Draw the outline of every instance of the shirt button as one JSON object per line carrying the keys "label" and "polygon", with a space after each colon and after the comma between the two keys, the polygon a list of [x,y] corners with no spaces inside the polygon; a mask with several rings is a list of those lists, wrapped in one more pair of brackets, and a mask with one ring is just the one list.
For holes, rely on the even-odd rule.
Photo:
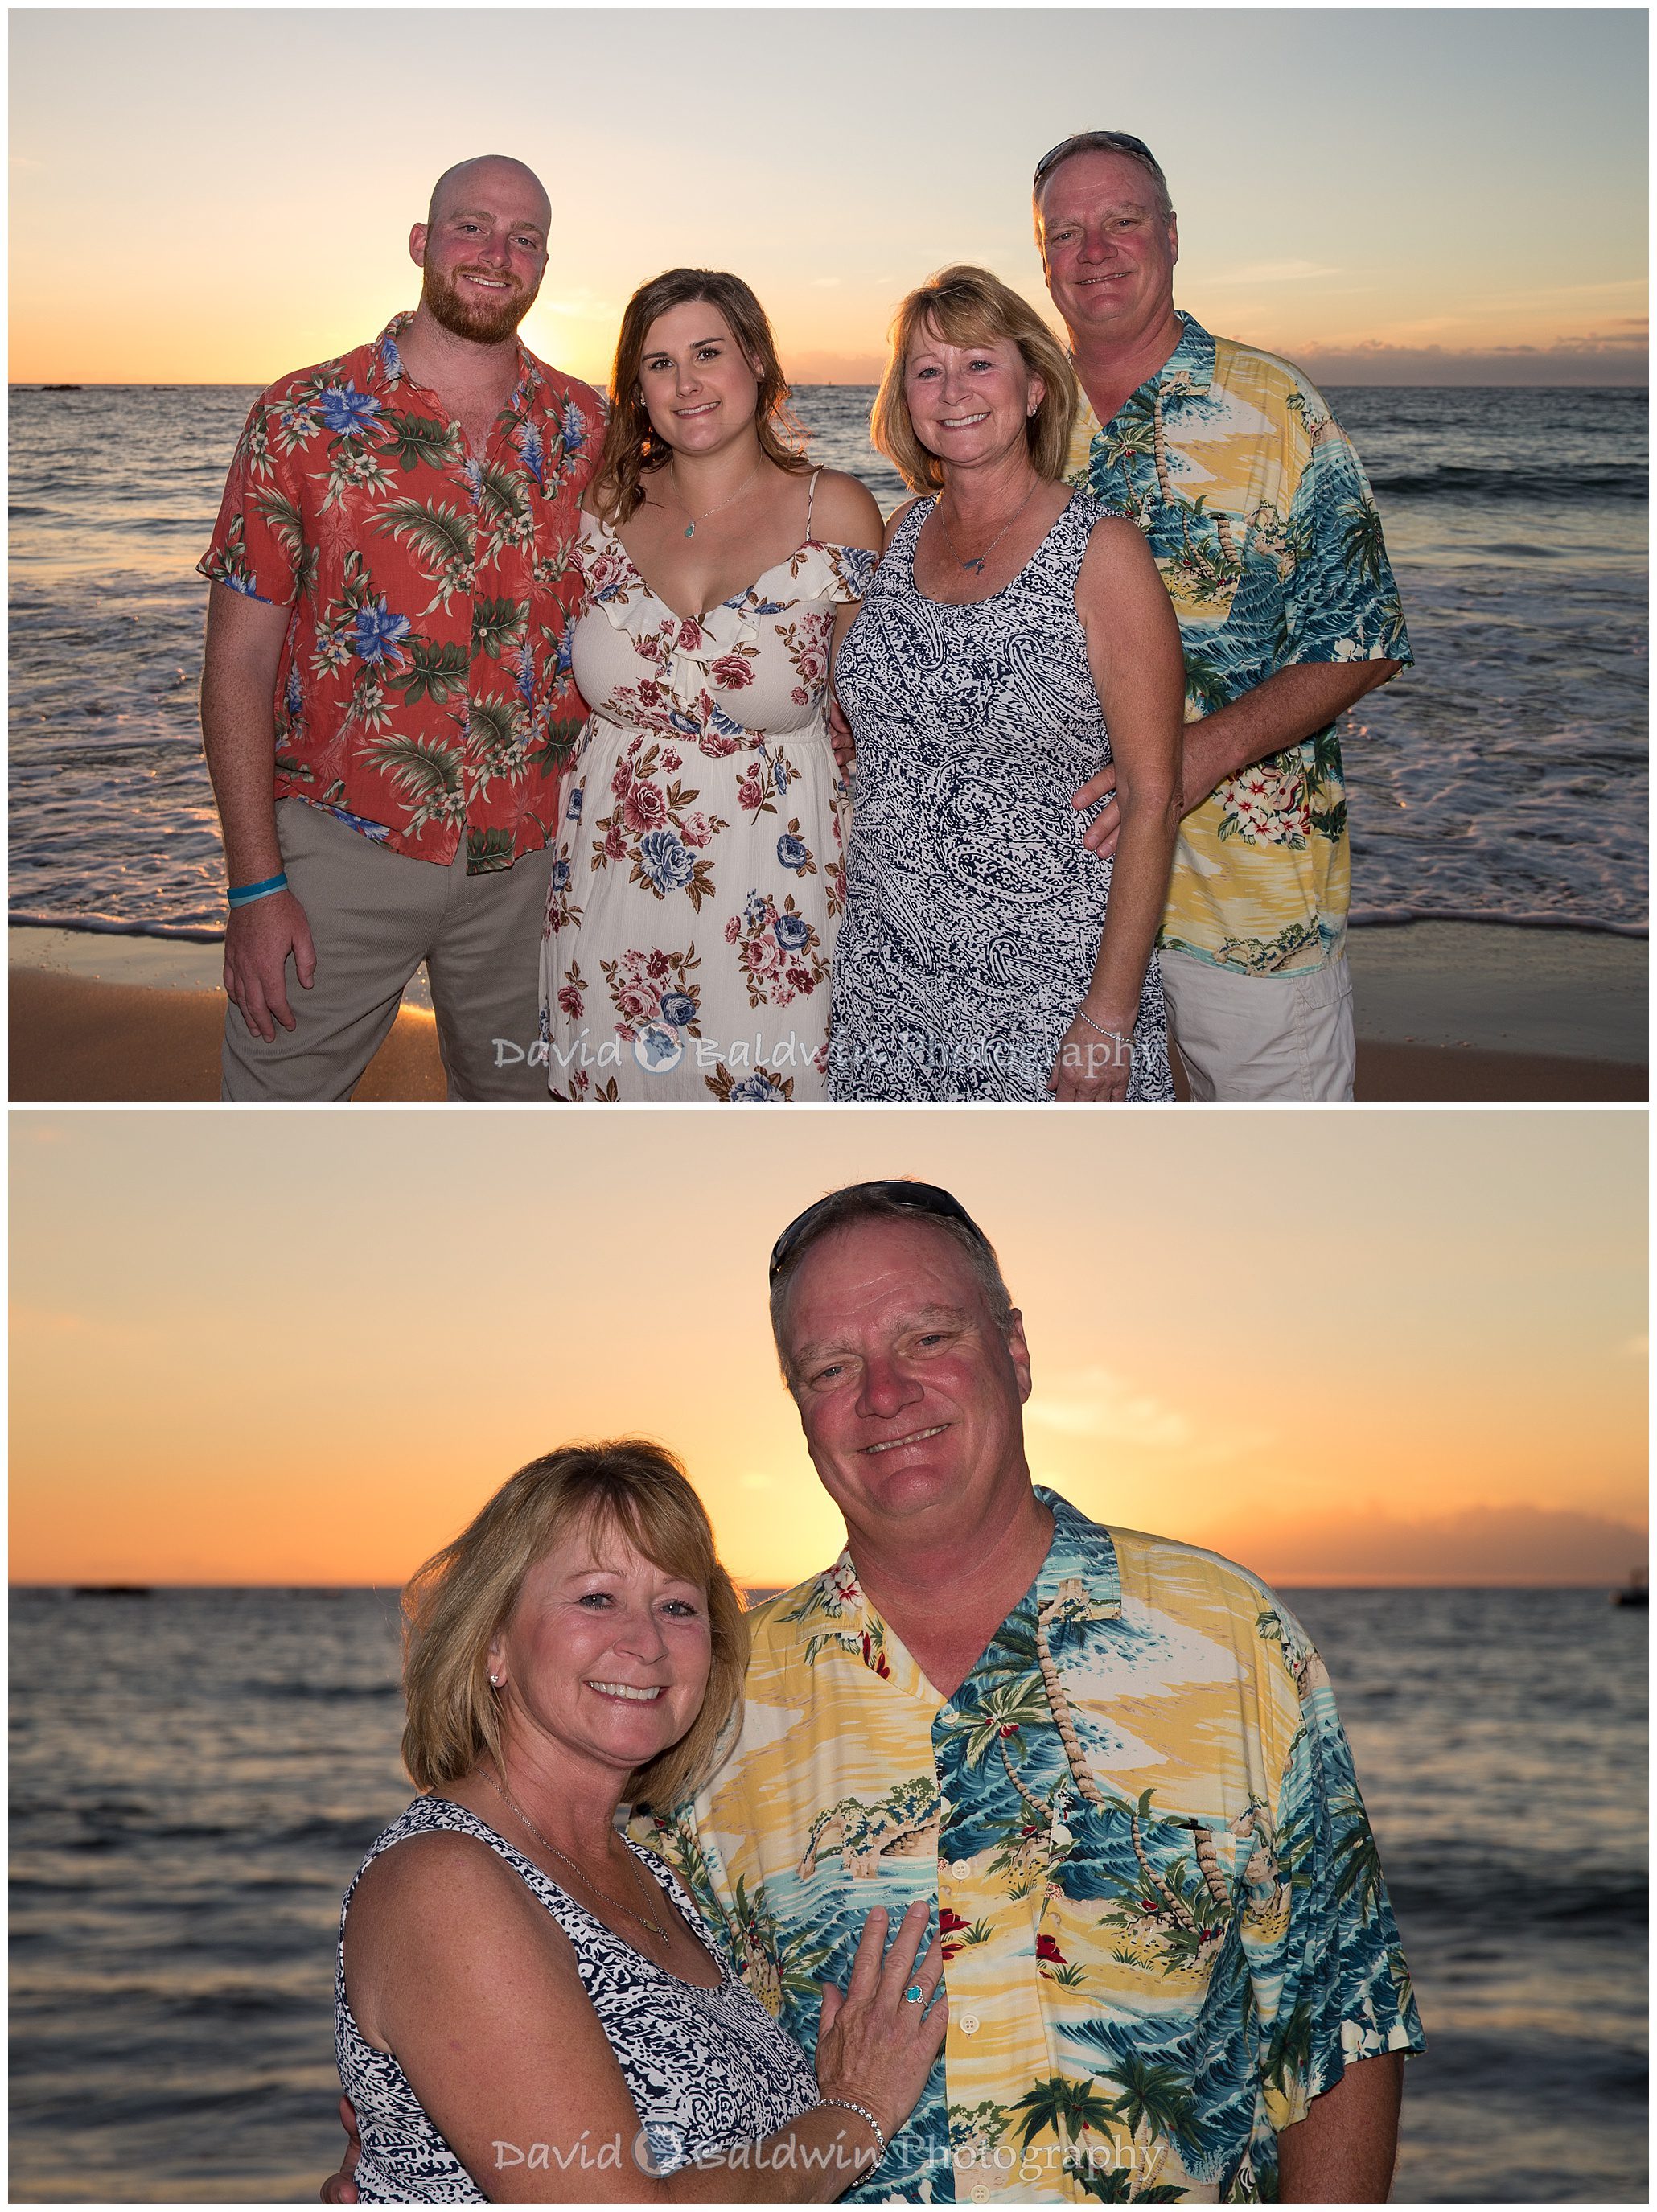
{"label": "shirt button", "polygon": [[972,1870],[970,1860],[958,1859],[952,1863],[950,1870],[953,1876],[959,1880],[963,1880],[969,1875]]}
{"label": "shirt button", "polygon": [[980,2024],[978,2015],[974,2013],[968,2012],[962,2015],[959,2023],[962,2033],[970,2036],[976,2033]]}

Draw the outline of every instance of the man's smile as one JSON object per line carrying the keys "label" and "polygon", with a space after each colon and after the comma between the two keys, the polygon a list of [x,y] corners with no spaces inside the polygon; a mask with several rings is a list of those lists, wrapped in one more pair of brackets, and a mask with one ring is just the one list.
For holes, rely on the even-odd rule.
{"label": "man's smile", "polygon": [[865,1455],[874,1455],[907,1445],[928,1440],[942,1433],[950,1425],[944,1423],[862,1448]]}

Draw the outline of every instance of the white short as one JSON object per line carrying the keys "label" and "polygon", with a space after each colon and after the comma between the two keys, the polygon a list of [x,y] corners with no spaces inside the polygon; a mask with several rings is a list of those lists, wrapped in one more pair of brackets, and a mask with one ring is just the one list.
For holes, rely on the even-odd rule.
{"label": "white short", "polygon": [[1162,975],[1175,1042],[1195,1100],[1228,1102],[1281,1100],[1309,1101],[1350,1100],[1354,1094],[1355,1047],[1350,974],[1344,955],[1315,969],[1282,975],[1250,976],[1179,951],[1165,951],[1160,956]]}

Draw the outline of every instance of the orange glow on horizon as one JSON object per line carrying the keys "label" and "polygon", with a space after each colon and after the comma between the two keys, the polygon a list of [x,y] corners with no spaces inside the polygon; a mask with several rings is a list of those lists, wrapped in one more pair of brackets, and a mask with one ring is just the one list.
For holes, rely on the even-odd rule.
{"label": "orange glow on horizon", "polygon": [[822,1189],[869,1175],[915,1172],[954,1188],[993,1236],[1027,1322],[1036,1377],[1026,1427],[1033,1470],[1093,1516],[1214,1547],[1284,1583],[1621,1581],[1644,1549],[1644,1117],[1614,1114],[1093,1117],[1022,1114],[800,1113],[786,1124],[644,1111],[592,1117],[13,1113],[12,1578],[21,1582],[400,1583],[516,1465],[572,1437],[646,1433],[678,1450],[708,1501],[728,1565],[746,1583],[787,1586],[830,1561],[843,1532],[808,1462],[765,1327],[764,1256],[780,1225]]}
{"label": "orange glow on horizon", "polygon": [[[740,133],[665,129],[652,110],[603,89],[631,82],[613,10],[336,9],[330,34],[389,73],[387,98],[365,104],[360,70],[319,66],[313,14],[212,9],[13,12],[9,373],[19,382],[263,384],[368,339],[416,295],[404,242],[439,170],[481,149],[475,110],[453,101],[453,71],[500,43],[517,81],[546,88],[503,133],[546,180],[555,211],[548,278],[524,332],[532,348],[568,371],[601,383],[628,292],[665,266],[735,268],[767,303],[790,372],[801,383],[875,381],[891,311],[903,293],[946,261],[976,260],[1043,303],[1028,208],[1034,158],[1076,125],[1071,83],[1109,84],[1112,110],[1163,154],[1181,222],[1179,299],[1211,328],[1285,354],[1334,383],[1640,382],[1646,349],[1644,20],[1638,10],[1181,10],[1178,70],[1168,68],[1168,18],[1156,9],[962,11],[940,52],[936,15],[923,9],[774,9],[758,18],[770,81],[810,88],[809,99],[750,103]],[[688,9],[625,11],[627,40],[670,59],[682,113],[725,112],[731,18]],[[280,159],[223,161],[223,131],[258,80],[261,113],[282,117]],[[1290,86],[1361,82],[1362,101],[1305,101]],[[1029,52],[1045,43],[1065,65],[1030,70]]]}

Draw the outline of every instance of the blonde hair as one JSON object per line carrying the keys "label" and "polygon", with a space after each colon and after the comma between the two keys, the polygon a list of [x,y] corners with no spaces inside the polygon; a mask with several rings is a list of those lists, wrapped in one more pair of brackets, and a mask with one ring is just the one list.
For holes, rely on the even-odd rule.
{"label": "blonde hair", "polygon": [[488,1681],[488,1648],[513,1613],[526,1574],[565,1534],[585,1526],[596,1534],[614,1531],[657,1566],[699,1587],[707,1595],[713,1663],[701,1708],[686,1735],[629,1778],[626,1793],[633,1803],[667,1811],[693,1794],[713,1767],[717,1749],[738,1716],[750,1637],[737,1591],[718,1559],[707,1514],[677,1458],[650,1440],[625,1439],[611,1443],[568,1445],[527,1463],[495,1492],[464,1531],[418,1569],[404,1590],[404,1682],[407,1714],[401,1749],[410,1776],[422,1791],[459,1779],[486,1756],[501,1763],[500,1713]]}
{"label": "blonde hair", "polygon": [[944,482],[943,465],[917,437],[904,392],[907,357],[920,331],[927,326],[943,341],[959,347],[1002,339],[1016,344],[1027,369],[1043,381],[1043,398],[1025,426],[1030,459],[1039,475],[1050,483],[1062,481],[1067,465],[1071,433],[1080,401],[1079,386],[1069,356],[1041,315],[1023,299],[986,270],[959,264],[940,270],[902,301],[891,325],[889,360],[871,412],[870,439],[916,492],[939,489]]}
{"label": "blonde hair", "polygon": [[601,466],[593,483],[593,500],[601,520],[613,526],[628,520],[644,499],[643,477],[669,464],[672,450],[652,433],[639,377],[649,330],[659,317],[678,306],[701,301],[719,310],[746,361],[758,363],[755,428],[761,453],[774,465],[791,473],[804,473],[809,465],[798,449],[806,434],[786,408],[789,392],[768,317],[750,287],[729,272],[681,268],[665,272],[635,290],[623,313],[610,380],[610,411]]}

